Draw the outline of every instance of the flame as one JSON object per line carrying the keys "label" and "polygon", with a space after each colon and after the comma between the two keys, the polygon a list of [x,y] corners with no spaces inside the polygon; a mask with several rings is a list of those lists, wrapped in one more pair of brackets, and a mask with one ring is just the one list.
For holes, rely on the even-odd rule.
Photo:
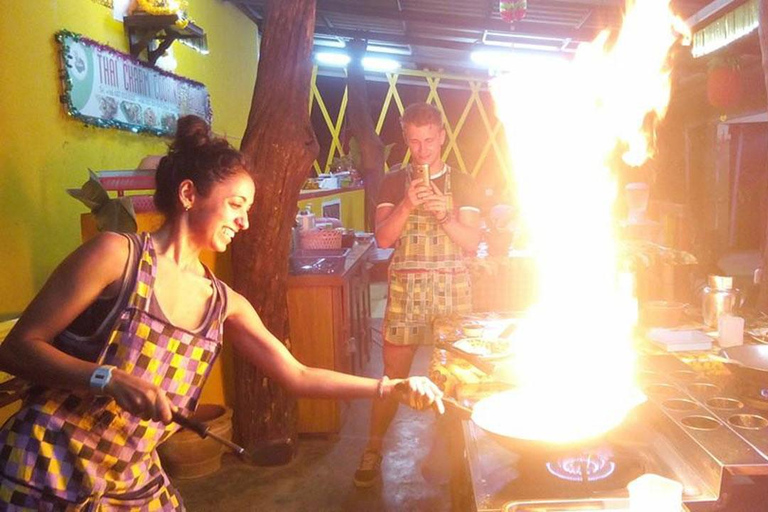
{"label": "flame", "polygon": [[530,308],[516,333],[515,373],[521,386],[515,391],[518,402],[528,409],[497,411],[518,424],[527,411],[531,423],[525,425],[529,438],[565,443],[598,436],[621,423],[629,411],[646,399],[634,383],[635,354],[631,344],[637,309],[631,276],[621,271],[618,255],[616,225],[612,213],[617,192],[615,173],[608,165],[618,150],[629,165],[640,165],[652,155],[653,127],[665,114],[670,94],[669,51],[679,36],[677,29],[684,24],[669,11],[669,0],[644,0],[628,4],[622,29],[616,36],[605,30],[591,43],[581,45],[572,60],[538,58],[520,59],[513,68],[517,71],[494,79],[491,86],[498,116],[504,125],[515,176],[519,206],[537,267],[539,288],[535,305]]}

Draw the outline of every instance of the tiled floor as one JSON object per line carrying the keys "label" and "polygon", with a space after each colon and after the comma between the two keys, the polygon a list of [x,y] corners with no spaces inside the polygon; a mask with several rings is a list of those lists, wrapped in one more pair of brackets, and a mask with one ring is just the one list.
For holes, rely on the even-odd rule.
{"label": "tiled floor", "polygon": [[[370,401],[360,400],[354,402],[342,431],[334,438],[301,438],[297,458],[285,467],[263,468],[246,465],[233,456],[225,455],[223,468],[211,476],[200,479],[175,481],[189,512],[226,511],[285,511],[289,512],[354,511],[413,511],[438,512],[450,510],[450,498],[447,484],[432,484],[425,481],[420,472],[421,462],[428,452],[432,439],[434,418],[432,412],[420,413],[401,407],[387,438],[381,483],[369,489],[357,489],[351,480],[366,442]],[[364,370],[366,375],[381,377],[381,338],[376,329],[370,362]],[[375,282],[372,287],[373,318],[382,317],[386,286]],[[425,374],[430,353],[423,348],[418,354],[412,373]]]}

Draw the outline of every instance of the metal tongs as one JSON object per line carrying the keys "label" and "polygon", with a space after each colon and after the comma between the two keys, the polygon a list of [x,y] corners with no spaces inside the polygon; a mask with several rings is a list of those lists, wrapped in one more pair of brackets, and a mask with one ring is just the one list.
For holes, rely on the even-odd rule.
{"label": "metal tongs", "polygon": [[246,449],[210,431],[210,427],[202,422],[185,416],[177,410],[172,412],[172,420],[179,425],[196,433],[203,439],[210,437],[212,439],[222,444],[230,449],[238,455],[244,456]]}

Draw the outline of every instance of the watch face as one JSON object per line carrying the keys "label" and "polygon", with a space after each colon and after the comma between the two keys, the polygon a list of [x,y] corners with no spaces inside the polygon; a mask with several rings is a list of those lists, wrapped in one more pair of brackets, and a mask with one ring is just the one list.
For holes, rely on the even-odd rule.
{"label": "watch face", "polygon": [[112,374],[113,366],[100,366],[95,370],[91,376],[90,381],[90,386],[91,388],[99,391],[103,391],[110,381]]}

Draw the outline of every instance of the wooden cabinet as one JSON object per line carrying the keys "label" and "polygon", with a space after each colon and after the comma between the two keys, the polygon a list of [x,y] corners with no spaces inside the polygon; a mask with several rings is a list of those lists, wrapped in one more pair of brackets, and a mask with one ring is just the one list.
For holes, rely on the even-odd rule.
{"label": "wooden cabinet", "polygon": [[[302,364],[353,374],[360,373],[363,361],[367,357],[370,340],[370,299],[368,281],[367,258],[372,249],[372,241],[353,246],[346,260],[344,271],[337,274],[290,275],[288,281],[288,302],[290,326],[290,344],[292,353]],[[337,433],[342,426],[348,404],[338,400],[300,399],[298,403],[298,433]]]}

